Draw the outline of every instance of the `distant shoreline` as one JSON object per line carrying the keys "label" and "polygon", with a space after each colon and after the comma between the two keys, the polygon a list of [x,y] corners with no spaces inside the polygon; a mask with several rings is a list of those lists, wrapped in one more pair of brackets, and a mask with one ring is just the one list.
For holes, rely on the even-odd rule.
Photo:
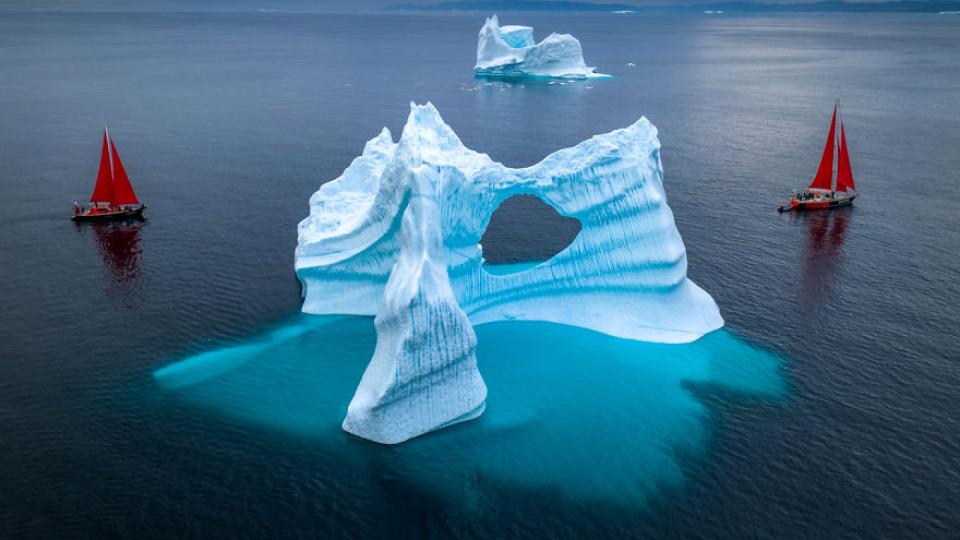
{"label": "distant shoreline", "polygon": [[431,4],[399,3],[380,8],[348,10],[304,8],[303,4],[290,8],[235,4],[230,6],[202,5],[178,6],[168,9],[158,9],[136,4],[92,4],[64,6],[32,7],[0,3],[0,14],[70,14],[115,13],[200,14],[207,13],[275,15],[308,14],[365,15],[400,14],[438,14],[475,13],[489,14],[503,12],[590,15],[608,15],[620,17],[667,14],[682,15],[814,14],[823,13],[960,15],[960,0],[903,0],[850,2],[839,0],[828,0],[810,3],[767,4],[747,1],[712,2],[699,4],[665,5],[639,5],[620,3],[606,3],[600,4],[572,1],[491,0],[467,0]]}
{"label": "distant shoreline", "polygon": [[639,5],[624,3],[595,3],[572,1],[490,1],[469,0],[427,4],[405,3],[384,7],[384,11],[423,12],[559,12],[604,13],[627,15],[638,13],[709,13],[713,14],[734,13],[912,13],[955,14],[960,12],[960,0],[896,0],[876,2],[850,2],[839,0],[829,0],[807,3],[794,3],[778,4],[738,1],[675,5]]}

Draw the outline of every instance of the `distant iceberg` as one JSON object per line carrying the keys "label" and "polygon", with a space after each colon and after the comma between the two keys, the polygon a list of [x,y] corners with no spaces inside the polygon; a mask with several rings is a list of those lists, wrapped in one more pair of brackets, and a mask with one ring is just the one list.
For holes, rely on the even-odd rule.
{"label": "distant iceberg", "polygon": [[[512,169],[465,147],[432,104],[413,105],[398,143],[385,128],[338,178],[325,184],[310,198],[310,215],[299,224],[295,268],[303,287],[304,313],[376,315],[377,346],[346,415],[344,430],[381,443],[398,443],[437,428],[479,416],[485,407],[486,387],[477,366],[475,324],[506,320],[545,321],[587,328],[618,337],[666,343],[688,343],[724,325],[714,299],[686,277],[687,257],[665,196],[657,130],[645,117],[626,128],[593,137],[576,146],[553,153],[534,166]],[[583,227],[572,243],[554,257],[518,274],[494,275],[484,269],[480,240],[497,205],[516,194],[536,195],[564,215],[578,219]]]}
{"label": "distant iceberg", "polygon": [[588,78],[609,78],[609,75],[595,73],[595,68],[586,66],[580,42],[571,35],[553,33],[539,43],[534,43],[533,27],[513,25],[500,27],[496,14],[487,19],[479,33],[477,51],[477,61],[473,72],[479,76],[569,78],[581,79]]}

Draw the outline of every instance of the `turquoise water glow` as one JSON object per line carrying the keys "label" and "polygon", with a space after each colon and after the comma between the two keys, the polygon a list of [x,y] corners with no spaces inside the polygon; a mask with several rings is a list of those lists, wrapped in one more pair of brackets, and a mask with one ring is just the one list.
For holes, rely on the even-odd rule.
{"label": "turquoise water glow", "polygon": [[349,466],[361,470],[390,468],[388,473],[449,496],[465,496],[478,477],[524,490],[548,490],[563,496],[621,504],[641,504],[662,487],[679,487],[685,478],[681,459],[702,456],[708,438],[708,412],[687,387],[691,384],[711,384],[762,399],[779,399],[785,394],[778,356],[750,346],[727,331],[717,331],[689,345],[663,345],[624,340],[577,328],[534,322],[505,322],[478,326],[478,362],[489,389],[486,413],[478,419],[392,447],[360,441],[339,429],[353,393],[374,348],[376,336],[371,317],[324,317],[303,315],[249,340],[194,356],[155,372],[156,381],[196,406],[262,427],[316,440],[325,456],[337,455]]}

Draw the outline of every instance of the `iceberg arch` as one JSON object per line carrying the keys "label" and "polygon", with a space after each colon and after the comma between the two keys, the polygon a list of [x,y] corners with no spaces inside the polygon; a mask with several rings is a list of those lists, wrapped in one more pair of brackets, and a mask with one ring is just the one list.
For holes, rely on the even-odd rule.
{"label": "iceberg arch", "polygon": [[[350,433],[382,443],[398,443],[446,425],[476,417],[483,411],[487,391],[477,367],[473,325],[504,320],[537,320],[577,326],[624,338],[667,343],[691,342],[724,324],[713,298],[686,277],[686,253],[665,197],[657,129],[646,119],[554,153],[529,168],[509,168],[465,147],[432,104],[413,105],[398,143],[385,128],[338,178],[325,184],[310,198],[310,215],[299,224],[294,266],[303,287],[304,313],[376,315],[377,346],[342,425]],[[522,273],[494,275],[485,271],[479,241],[495,208],[504,200],[516,194],[536,195],[563,215],[578,219],[583,227],[572,243],[554,257]]]}
{"label": "iceberg arch", "polygon": [[580,79],[591,78],[609,78],[609,75],[596,73],[594,67],[588,67],[585,63],[580,42],[573,35],[553,33],[539,43],[534,43],[533,27],[516,25],[499,26],[498,16],[494,15],[486,20],[479,33],[477,51],[477,60],[474,71],[477,76],[568,78]]}

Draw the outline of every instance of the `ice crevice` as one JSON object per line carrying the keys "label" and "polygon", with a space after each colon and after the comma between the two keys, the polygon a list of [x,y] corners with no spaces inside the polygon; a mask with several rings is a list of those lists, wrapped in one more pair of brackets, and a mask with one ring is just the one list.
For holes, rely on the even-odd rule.
{"label": "ice crevice", "polygon": [[[582,327],[623,338],[666,343],[690,342],[724,324],[713,298],[686,277],[686,253],[665,195],[657,129],[646,119],[553,153],[531,167],[510,168],[464,146],[433,105],[411,105],[410,115],[397,143],[385,128],[338,178],[323,185],[310,199],[310,215],[299,224],[295,267],[304,289],[304,313],[375,315],[377,346],[351,403],[342,427],[350,433],[382,443],[397,443],[483,413],[487,390],[477,365],[475,324],[506,320],[537,320]],[[484,271],[480,240],[496,207],[517,193],[535,195],[565,216],[579,219],[582,228],[571,244],[548,260],[520,273],[497,275]]]}

